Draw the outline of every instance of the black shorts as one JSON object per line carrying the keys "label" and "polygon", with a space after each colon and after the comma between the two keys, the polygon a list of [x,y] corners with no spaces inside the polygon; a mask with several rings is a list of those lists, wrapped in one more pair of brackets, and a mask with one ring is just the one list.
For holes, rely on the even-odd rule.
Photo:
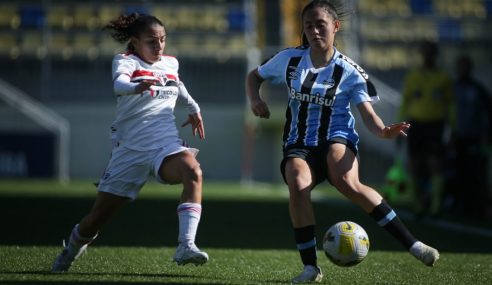
{"label": "black shorts", "polygon": [[319,146],[307,146],[291,145],[284,148],[283,153],[283,159],[280,166],[281,173],[285,183],[287,183],[285,175],[285,168],[287,160],[291,158],[300,158],[306,161],[309,166],[312,170],[314,175],[314,187],[326,180],[327,180],[331,183],[329,176],[328,167],[326,159],[330,144],[339,143],[347,146],[354,154],[357,158],[358,152],[356,146],[348,140],[341,138],[334,138]]}

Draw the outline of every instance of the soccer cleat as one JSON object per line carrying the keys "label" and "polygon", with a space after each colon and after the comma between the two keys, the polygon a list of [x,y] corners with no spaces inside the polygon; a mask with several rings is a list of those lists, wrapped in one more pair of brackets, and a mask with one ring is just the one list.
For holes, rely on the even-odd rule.
{"label": "soccer cleat", "polygon": [[423,263],[428,266],[432,266],[436,263],[439,258],[439,252],[435,249],[419,241],[416,241],[412,246],[409,251],[415,257]]}
{"label": "soccer cleat", "polygon": [[68,271],[74,260],[75,260],[81,256],[86,250],[88,245],[86,245],[88,244],[84,245],[77,251],[70,250],[69,245],[65,246],[63,250],[57,257],[54,262],[52,266],[51,272],[55,273],[59,273]]}
{"label": "soccer cleat", "polygon": [[305,265],[302,273],[291,280],[291,284],[310,283],[321,282],[323,277],[320,267],[316,266],[309,265]]}
{"label": "soccer cleat", "polygon": [[179,244],[179,245],[173,258],[174,261],[179,265],[185,265],[189,263],[191,263],[197,265],[202,265],[207,262],[209,258],[207,253],[200,250],[193,244],[189,245]]}

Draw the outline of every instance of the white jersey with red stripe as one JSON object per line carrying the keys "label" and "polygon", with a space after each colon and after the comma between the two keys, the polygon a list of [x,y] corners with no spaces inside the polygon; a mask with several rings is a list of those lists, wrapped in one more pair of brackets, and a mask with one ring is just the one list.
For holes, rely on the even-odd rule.
{"label": "white jersey with red stripe", "polygon": [[179,63],[175,57],[163,55],[159,61],[152,64],[146,63],[134,54],[128,53],[126,54],[118,54],[114,57],[112,65],[112,75],[113,81],[122,75],[130,76],[130,83],[137,83],[143,80],[151,80],[160,82],[159,86],[152,86],[151,89],[138,94],[123,95],[117,94],[117,100],[116,117],[111,127],[111,135],[114,145],[121,145],[134,150],[142,151],[160,148],[179,139],[175,121],[174,110],[178,96],[186,99],[189,107],[194,104],[199,112],[198,107],[186,90],[183,83],[179,79]]}

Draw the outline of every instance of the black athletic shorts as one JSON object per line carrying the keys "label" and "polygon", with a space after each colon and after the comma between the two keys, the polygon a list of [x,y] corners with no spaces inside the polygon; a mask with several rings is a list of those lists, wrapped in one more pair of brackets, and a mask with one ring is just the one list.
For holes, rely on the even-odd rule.
{"label": "black athletic shorts", "polygon": [[285,168],[287,160],[291,158],[300,158],[306,161],[314,173],[314,184],[315,186],[327,180],[331,183],[328,172],[328,167],[326,159],[330,144],[339,143],[346,145],[354,154],[357,158],[358,152],[356,146],[349,141],[343,138],[332,138],[324,144],[319,146],[307,146],[291,145],[284,148],[283,153],[283,159],[280,166],[281,173],[285,183],[287,183],[285,175]]}

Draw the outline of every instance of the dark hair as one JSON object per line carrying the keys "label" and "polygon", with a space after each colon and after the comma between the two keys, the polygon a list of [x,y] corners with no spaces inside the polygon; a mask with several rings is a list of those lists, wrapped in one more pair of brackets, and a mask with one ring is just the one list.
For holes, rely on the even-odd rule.
{"label": "dark hair", "polygon": [[[328,0],[313,0],[304,7],[301,14],[301,24],[303,21],[304,17],[307,12],[315,8],[321,7],[325,9],[329,15],[330,15],[336,20],[343,20],[346,16],[350,14],[351,12],[346,3],[346,1],[340,0],[342,1]],[[309,45],[308,41],[304,33],[304,29],[302,27],[301,32],[301,46],[308,47]]]}
{"label": "dark hair", "polygon": [[136,13],[133,13],[129,15],[121,15],[116,19],[111,21],[102,28],[105,30],[109,30],[112,38],[121,43],[127,43],[127,51],[134,51],[133,45],[129,42],[130,38],[134,36],[137,37],[141,34],[147,31],[151,26],[156,24],[164,27],[164,24],[160,20],[153,16],[149,15]]}

